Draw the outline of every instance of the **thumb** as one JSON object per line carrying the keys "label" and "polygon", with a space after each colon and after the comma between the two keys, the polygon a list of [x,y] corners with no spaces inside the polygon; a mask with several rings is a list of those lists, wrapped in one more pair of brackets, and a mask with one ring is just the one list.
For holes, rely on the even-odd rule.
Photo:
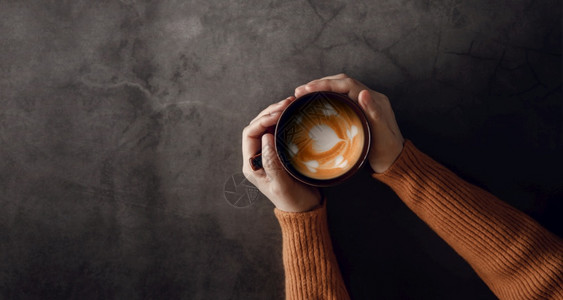
{"label": "thumb", "polygon": [[391,135],[399,140],[401,144],[404,142],[398,126],[393,112],[389,104],[388,100],[380,98],[374,98],[374,94],[367,90],[362,90],[358,97],[358,101],[365,112],[374,133],[383,136]]}
{"label": "thumb", "polygon": [[381,112],[368,90],[362,90],[358,96],[358,101],[360,105],[366,114],[372,126],[377,126],[381,118]]}
{"label": "thumb", "polygon": [[276,181],[285,179],[288,175],[285,171],[276,152],[274,144],[274,137],[271,133],[267,133],[262,136],[262,161],[264,170],[267,176],[270,181]]}

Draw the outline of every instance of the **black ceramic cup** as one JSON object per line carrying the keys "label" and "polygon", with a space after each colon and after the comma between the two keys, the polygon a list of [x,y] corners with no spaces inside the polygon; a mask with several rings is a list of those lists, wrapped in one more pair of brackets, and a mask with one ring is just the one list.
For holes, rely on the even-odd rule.
{"label": "black ceramic cup", "polygon": [[[281,114],[274,131],[275,149],[284,169],[295,179],[311,186],[324,187],[338,184],[348,179],[361,168],[367,158],[371,140],[371,135],[368,120],[359,105],[345,95],[332,92],[314,92],[302,96],[294,100]],[[261,152],[250,158],[251,167],[255,170],[262,168]]]}

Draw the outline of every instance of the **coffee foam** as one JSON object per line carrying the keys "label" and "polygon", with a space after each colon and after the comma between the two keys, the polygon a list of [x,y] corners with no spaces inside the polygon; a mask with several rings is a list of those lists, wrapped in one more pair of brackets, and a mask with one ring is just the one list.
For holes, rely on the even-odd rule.
{"label": "coffee foam", "polygon": [[350,170],[361,156],[365,139],[361,120],[348,104],[329,98],[316,98],[308,103],[298,111],[288,120],[285,137],[286,152],[290,159],[292,166],[300,173],[310,178],[323,180],[335,178],[344,174]]}

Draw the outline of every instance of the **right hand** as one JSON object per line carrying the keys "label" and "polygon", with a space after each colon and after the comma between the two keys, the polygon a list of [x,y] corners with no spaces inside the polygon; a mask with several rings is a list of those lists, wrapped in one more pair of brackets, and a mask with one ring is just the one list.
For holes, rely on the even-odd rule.
{"label": "right hand", "polygon": [[370,89],[360,82],[343,74],[338,75],[330,76],[315,80],[300,86],[295,89],[295,96],[299,97],[305,94],[317,91],[329,91],[346,94],[353,100],[360,104],[368,119],[370,126],[372,139],[369,154],[369,162],[372,169],[377,173],[383,173],[393,164],[403,149],[404,139],[400,131],[388,98],[384,95]]}

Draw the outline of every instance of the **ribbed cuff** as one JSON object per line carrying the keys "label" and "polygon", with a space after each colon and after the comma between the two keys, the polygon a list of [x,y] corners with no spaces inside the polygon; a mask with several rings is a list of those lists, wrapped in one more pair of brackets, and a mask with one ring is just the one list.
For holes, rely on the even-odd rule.
{"label": "ribbed cuff", "polygon": [[563,256],[561,240],[547,231],[531,218],[482,189],[463,180],[446,168],[415,148],[411,141],[406,141],[403,150],[396,161],[385,173],[371,175],[391,187],[406,205],[426,223],[469,263],[496,295],[500,298],[530,299],[554,297],[562,294],[562,284]]}
{"label": "ribbed cuff", "polygon": [[[280,223],[290,222],[293,220],[304,220],[313,219],[318,221],[320,216],[322,220],[323,215],[326,221],[326,201],[327,200],[323,199],[320,205],[309,211],[303,212],[288,212],[275,208],[274,212]],[[283,224],[282,227],[283,230]]]}
{"label": "ribbed cuff", "polygon": [[[424,213],[415,207],[421,204],[421,200],[428,200],[432,201],[440,199],[446,202],[458,201],[459,197],[454,196],[450,197],[454,188],[461,188],[465,190],[470,190],[474,188],[471,185],[461,179],[449,170],[416,148],[410,140],[406,140],[402,151],[394,163],[384,173],[373,173],[372,177],[390,186],[407,205],[416,212]],[[424,216],[418,215],[424,219]]]}
{"label": "ribbed cuff", "polygon": [[283,239],[283,257],[286,279],[286,299],[347,299],[348,295],[342,280],[336,259],[333,252],[328,228],[325,199],[322,205],[312,211],[304,212],[285,212],[275,208],[275,214],[281,226]]}
{"label": "ribbed cuff", "polygon": [[414,145],[410,140],[405,140],[402,151],[401,152],[395,161],[385,172],[381,173],[373,173],[372,177],[381,181],[389,185],[393,184],[403,176],[405,171],[411,168],[414,163],[419,160],[431,159],[417,149]]}

